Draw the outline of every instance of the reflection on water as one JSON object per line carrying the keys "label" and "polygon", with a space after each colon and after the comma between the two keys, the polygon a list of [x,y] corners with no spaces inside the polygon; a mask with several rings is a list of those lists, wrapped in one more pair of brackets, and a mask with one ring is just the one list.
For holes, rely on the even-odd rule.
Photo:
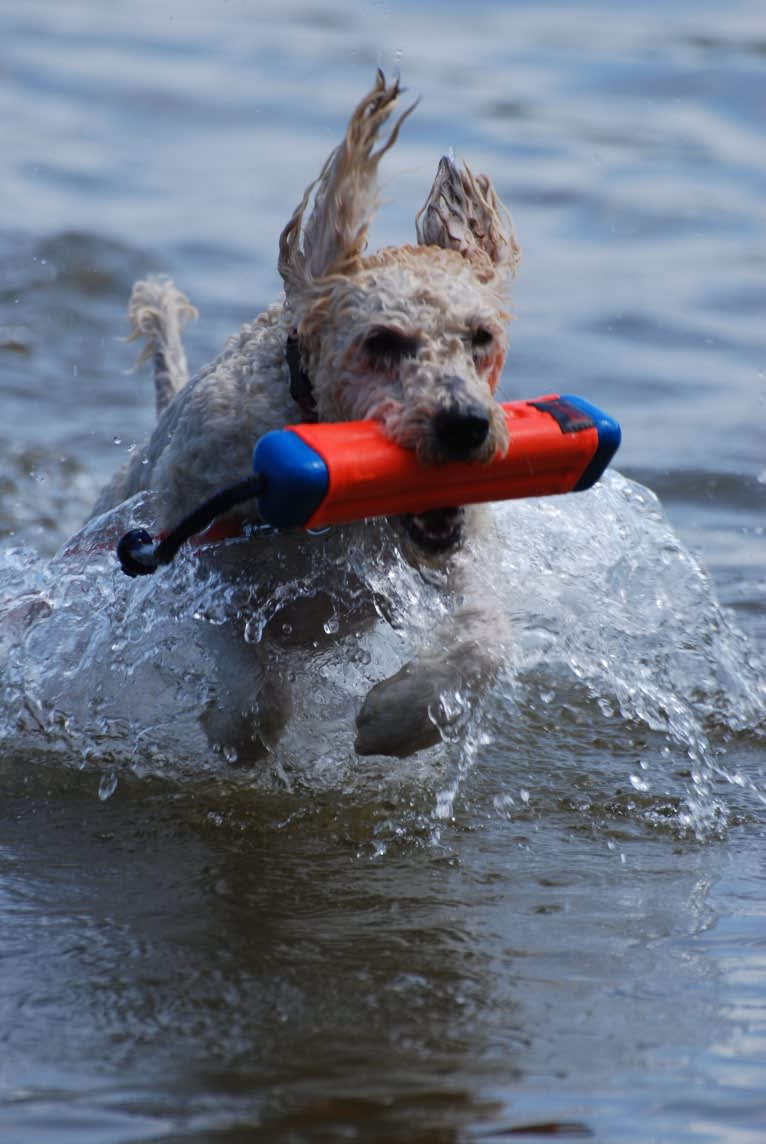
{"label": "reflection on water", "polygon": [[[761,1141],[764,1131],[763,859],[764,777],[763,340],[764,36],[758,3],[654,5],[401,4],[219,4],[34,0],[0,14],[0,89],[6,126],[0,236],[0,488],[1,810],[0,1127],[17,1141],[434,1141],[560,1136],[618,1141]],[[323,612],[315,647],[281,649],[296,700],[292,720],[255,767],[215,750],[199,721],[215,669],[209,635],[236,630],[257,646],[281,607],[318,599],[329,568],[346,592],[352,581],[339,540],[317,538],[316,573],[284,598],[253,602],[247,584],[225,587],[187,556],[147,585],[116,573],[100,521],[66,551],[102,484],[152,425],[151,386],[120,337],[131,281],[152,271],[170,272],[202,311],[189,333],[191,362],[201,364],[276,294],[275,238],[378,63],[396,69],[421,104],[388,162],[376,243],[406,241],[441,152],[451,149],[490,174],[512,208],[525,255],[516,286],[506,396],[580,391],[623,422],[620,468],[590,494],[498,507],[495,543],[474,552],[505,601],[516,632],[511,658],[478,711],[450,696],[442,744],[413,761],[356,760],[351,745],[353,715],[366,685],[398,666],[432,622],[440,601],[404,564],[392,581],[374,563],[349,570],[380,610],[364,633]],[[125,528],[149,509],[127,506]]]}

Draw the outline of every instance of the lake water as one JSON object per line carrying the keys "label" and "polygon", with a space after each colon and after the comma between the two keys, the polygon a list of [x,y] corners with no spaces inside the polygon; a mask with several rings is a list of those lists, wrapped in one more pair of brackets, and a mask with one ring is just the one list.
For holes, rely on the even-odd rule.
{"label": "lake water", "polygon": [[[0,1136],[11,1144],[414,1142],[568,1139],[749,1144],[766,1140],[766,550],[763,531],[766,500],[766,12],[761,2],[502,3],[207,0],[8,0],[0,5],[0,490],[0,597],[4,662],[0,712]],[[443,744],[408,764],[355,759],[341,714],[354,699],[343,648],[317,647],[293,728],[256,774],[193,739],[200,665],[163,626],[179,617],[214,624],[220,602],[187,560],[158,583],[132,583],[117,574],[93,527],[63,556],[104,481],[153,424],[151,381],[122,337],[130,283],[148,272],[169,272],[201,310],[187,337],[193,366],[210,359],[230,332],[277,296],[276,236],[381,64],[422,100],[385,165],[386,201],[372,233],[375,243],[407,241],[441,153],[451,152],[490,174],[514,216],[524,256],[513,297],[512,345],[502,391],[509,398],[560,390],[583,394],[621,420],[624,441],[615,468],[591,494],[501,506],[487,574],[503,585],[517,635],[508,665],[479,713],[455,712]],[[377,632],[356,657],[374,673],[412,632]],[[390,593],[427,617],[434,599],[404,571]]]}

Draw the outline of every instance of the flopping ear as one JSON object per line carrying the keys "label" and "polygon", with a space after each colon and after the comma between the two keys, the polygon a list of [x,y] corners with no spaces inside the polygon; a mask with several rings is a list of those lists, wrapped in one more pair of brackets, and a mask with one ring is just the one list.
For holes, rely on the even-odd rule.
{"label": "flopping ear", "polygon": [[388,135],[376,148],[381,132],[397,103],[401,90],[397,79],[389,84],[379,69],[374,87],[361,101],[352,115],[343,141],[330,155],[317,180],[310,185],[280,237],[278,266],[288,296],[305,289],[312,281],[336,274],[346,275],[358,266],[366,246],[368,228],[378,204],[377,169],[381,158],[395,143],[402,124],[415,105],[403,112],[395,122]]}
{"label": "flopping ear", "polygon": [[460,170],[445,156],[440,161],[435,180],[426,202],[416,217],[417,242],[456,250],[474,264],[481,281],[494,279],[511,281],[521,256],[510,215],[498,197],[487,175],[474,176],[466,164]]}

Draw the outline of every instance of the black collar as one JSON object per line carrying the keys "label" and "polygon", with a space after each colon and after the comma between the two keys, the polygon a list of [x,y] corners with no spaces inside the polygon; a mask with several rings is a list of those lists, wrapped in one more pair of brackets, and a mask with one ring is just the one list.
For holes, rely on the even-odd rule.
{"label": "black collar", "polygon": [[303,421],[316,422],[318,418],[315,398],[311,381],[302,364],[298,338],[296,334],[290,334],[287,338],[285,349],[285,356],[290,376],[290,394],[301,410]]}

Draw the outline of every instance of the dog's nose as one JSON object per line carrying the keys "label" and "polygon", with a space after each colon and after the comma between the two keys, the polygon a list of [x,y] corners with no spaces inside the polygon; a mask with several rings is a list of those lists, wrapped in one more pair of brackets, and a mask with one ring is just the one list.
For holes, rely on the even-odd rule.
{"label": "dog's nose", "polygon": [[490,420],[486,409],[477,402],[452,403],[441,410],[435,415],[433,425],[435,436],[439,446],[448,457],[455,460],[469,459],[486,440],[490,427]]}

